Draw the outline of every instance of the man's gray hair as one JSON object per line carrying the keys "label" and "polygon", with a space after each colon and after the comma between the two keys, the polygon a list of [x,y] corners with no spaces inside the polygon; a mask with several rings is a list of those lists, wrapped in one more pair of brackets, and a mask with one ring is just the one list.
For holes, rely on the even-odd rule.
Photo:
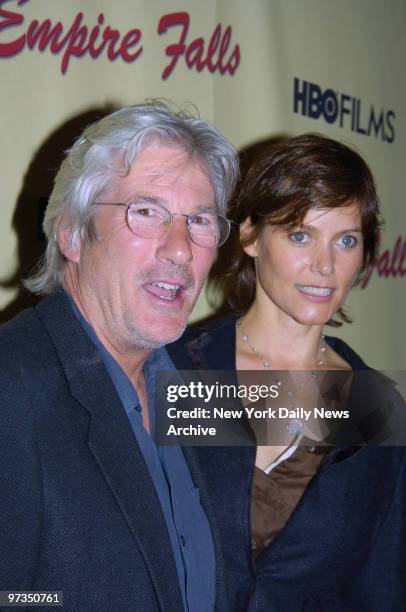
{"label": "man's gray hair", "polygon": [[233,146],[210,124],[184,110],[173,110],[161,100],[123,108],[87,127],[69,151],[57,174],[44,218],[43,228],[48,241],[46,251],[37,273],[25,281],[25,286],[34,293],[49,293],[61,283],[66,260],[57,243],[57,235],[63,221],[71,227],[70,246],[86,245],[96,238],[93,217],[95,208],[92,204],[97,201],[116,177],[128,174],[138,153],[154,140],[178,145],[191,155],[195,155],[205,163],[213,188],[218,212],[224,214],[239,175],[237,154]]}

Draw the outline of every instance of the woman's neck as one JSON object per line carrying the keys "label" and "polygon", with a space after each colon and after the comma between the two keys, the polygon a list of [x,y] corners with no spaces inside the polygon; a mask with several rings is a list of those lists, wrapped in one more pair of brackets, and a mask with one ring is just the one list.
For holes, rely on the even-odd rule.
{"label": "woman's neck", "polygon": [[[322,357],[323,342],[321,325],[302,325],[282,312],[275,312],[269,309],[265,313],[255,302],[240,320],[241,324],[237,332],[237,356],[243,357],[251,354],[251,361],[257,360],[259,369],[261,361],[268,361],[271,369],[316,369]],[[256,349],[255,353],[252,349]]]}

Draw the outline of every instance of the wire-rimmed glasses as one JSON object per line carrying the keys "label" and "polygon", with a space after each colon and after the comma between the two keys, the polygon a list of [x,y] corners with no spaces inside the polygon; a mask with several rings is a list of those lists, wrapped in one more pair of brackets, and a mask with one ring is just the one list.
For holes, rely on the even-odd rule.
{"label": "wire-rimmed glasses", "polygon": [[219,247],[226,241],[230,233],[231,222],[226,217],[212,210],[203,210],[189,214],[179,213],[172,213],[161,204],[141,201],[132,203],[115,203],[95,202],[94,205],[120,206],[127,206],[126,218],[128,227],[133,234],[145,238],[159,238],[163,236],[176,217],[185,217],[190,237],[196,245],[208,248]]}

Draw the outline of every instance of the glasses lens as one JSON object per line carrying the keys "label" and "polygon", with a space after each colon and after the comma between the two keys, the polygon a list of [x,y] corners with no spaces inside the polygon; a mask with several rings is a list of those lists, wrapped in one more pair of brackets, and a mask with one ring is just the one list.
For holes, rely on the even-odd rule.
{"label": "glasses lens", "polygon": [[157,204],[146,202],[133,203],[128,207],[127,216],[128,226],[133,233],[139,236],[149,238],[159,237],[162,232],[162,226],[170,220],[170,214],[166,209]]}
{"label": "glasses lens", "polygon": [[[163,206],[149,202],[141,201],[129,205],[127,211],[127,223],[132,233],[141,237],[150,238],[157,238],[161,236],[174,217],[187,215],[173,215]],[[228,238],[230,231],[230,223],[228,219],[214,212],[201,212],[187,217],[187,221],[191,239],[196,244],[206,248],[221,246]]]}
{"label": "glasses lens", "polygon": [[230,222],[224,217],[216,213],[206,212],[201,213],[189,216],[188,221],[189,228],[192,240],[199,246],[208,247],[214,247],[219,246],[225,242],[228,237],[230,230]]}

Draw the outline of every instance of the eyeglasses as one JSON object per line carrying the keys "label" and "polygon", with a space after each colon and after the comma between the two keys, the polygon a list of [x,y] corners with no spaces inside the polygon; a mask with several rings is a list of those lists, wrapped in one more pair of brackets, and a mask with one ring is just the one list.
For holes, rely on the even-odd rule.
{"label": "eyeglasses", "polygon": [[132,233],[138,236],[149,239],[158,238],[162,237],[169,228],[171,224],[176,217],[185,217],[187,222],[188,229],[191,240],[198,246],[209,248],[221,246],[227,239],[229,235],[231,225],[230,220],[220,214],[210,211],[204,211],[193,213],[189,215],[180,213],[172,213],[160,204],[142,201],[137,203],[111,203],[95,202],[94,205],[121,206],[127,207],[126,218],[128,227]]}

